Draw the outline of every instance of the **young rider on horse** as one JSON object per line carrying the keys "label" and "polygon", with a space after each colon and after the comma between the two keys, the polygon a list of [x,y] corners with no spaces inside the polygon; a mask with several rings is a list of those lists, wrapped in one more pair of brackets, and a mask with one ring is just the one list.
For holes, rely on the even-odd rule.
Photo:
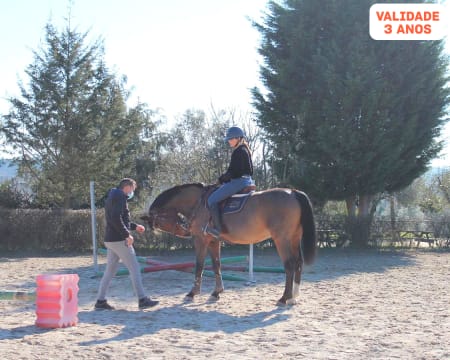
{"label": "young rider on horse", "polygon": [[225,139],[233,150],[229,167],[226,172],[219,177],[218,182],[222,185],[212,193],[208,199],[208,206],[213,220],[214,228],[210,228],[207,224],[203,231],[218,238],[222,230],[219,203],[223,200],[239,192],[249,185],[254,185],[254,181],[252,180],[253,168],[251,153],[247,142],[243,130],[236,126],[228,128]]}

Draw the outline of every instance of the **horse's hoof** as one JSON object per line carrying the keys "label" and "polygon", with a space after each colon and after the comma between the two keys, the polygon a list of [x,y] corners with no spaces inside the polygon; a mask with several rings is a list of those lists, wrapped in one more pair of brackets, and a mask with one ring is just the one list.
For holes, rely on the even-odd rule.
{"label": "horse's hoof", "polygon": [[212,295],[210,296],[213,296],[219,298],[219,295],[224,292],[224,291],[223,287],[222,289],[212,291],[214,292],[210,294]]}
{"label": "horse's hoof", "polygon": [[297,304],[297,302],[295,298],[290,298],[292,299],[288,299],[286,302],[286,305],[293,305]]}
{"label": "horse's hoof", "polygon": [[217,302],[220,298],[221,297],[217,294],[218,295],[211,294],[209,298],[209,302]]}
{"label": "horse's hoof", "polygon": [[295,298],[292,298],[287,300],[283,298],[282,298],[278,300],[277,305],[277,306],[284,307],[295,305],[297,302]]}
{"label": "horse's hoof", "polygon": [[210,295],[211,300],[219,300],[220,298],[220,294],[223,293],[223,289],[219,289],[221,290],[216,290],[212,292],[211,297]]}
{"label": "horse's hoof", "polygon": [[193,302],[194,300],[194,296],[189,294],[185,296],[184,301],[185,302]]}
{"label": "horse's hoof", "polygon": [[287,307],[285,306],[295,305],[297,302],[295,298],[286,299],[283,297],[278,300],[277,305],[280,306]]}

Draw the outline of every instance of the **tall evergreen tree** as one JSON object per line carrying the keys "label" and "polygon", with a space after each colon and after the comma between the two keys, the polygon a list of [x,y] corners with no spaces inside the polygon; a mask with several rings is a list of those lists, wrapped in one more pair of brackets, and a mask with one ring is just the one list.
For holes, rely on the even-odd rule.
{"label": "tall evergreen tree", "polygon": [[303,189],[319,200],[346,200],[349,217],[358,229],[353,234],[353,242],[367,242],[372,200],[377,193],[402,189],[427,170],[430,162],[440,152],[441,144],[437,139],[445,119],[445,111],[449,102],[448,61],[443,52],[444,41],[374,41],[369,36],[369,10],[374,0],[287,0],[281,5],[271,1],[264,24],[255,24],[263,36],[260,51],[265,61],[261,69],[261,76],[267,92],[259,89],[253,90],[255,108],[259,111],[259,123],[271,139],[277,172],[281,180]]}
{"label": "tall evergreen tree", "polygon": [[25,69],[29,79],[28,84],[19,83],[21,97],[10,97],[11,111],[3,117],[2,131],[15,154],[19,152],[20,171],[31,177],[38,202],[42,204],[52,204],[66,208],[76,207],[83,203],[89,203],[89,181],[94,180],[104,187],[100,192],[123,175],[131,175],[135,173],[135,159],[130,153],[142,128],[148,121],[145,106],[139,105],[133,109],[127,109],[126,102],[129,94],[125,87],[127,79],[118,77],[105,66],[103,43],[100,39],[86,46],[87,33],[82,34],[71,28],[68,20],[67,25],[60,33],[50,24],[45,27],[46,33],[44,46],[34,53],[34,62]]}

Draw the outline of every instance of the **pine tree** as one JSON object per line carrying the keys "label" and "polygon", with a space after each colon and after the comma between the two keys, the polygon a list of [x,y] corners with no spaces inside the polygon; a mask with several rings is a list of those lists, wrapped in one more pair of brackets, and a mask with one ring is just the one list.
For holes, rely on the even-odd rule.
{"label": "pine tree", "polygon": [[69,20],[64,30],[59,33],[50,23],[45,27],[46,33],[44,46],[34,53],[34,62],[27,67],[26,74],[29,78],[28,84],[19,83],[22,97],[10,98],[11,110],[3,119],[2,131],[15,154],[19,152],[20,171],[31,179],[38,203],[44,205],[52,204],[64,208],[76,207],[89,202],[89,181],[94,180],[101,184],[100,192],[116,182],[121,175],[131,176],[134,172],[135,160],[130,153],[142,128],[148,119],[144,107],[140,105],[133,109],[128,110],[126,104],[129,93],[125,88],[126,81],[124,77],[120,78],[106,67],[104,59],[103,41],[99,39],[92,44],[86,45],[87,32],[83,34],[71,29]]}
{"label": "pine tree", "polygon": [[376,194],[402,189],[427,170],[431,160],[436,157],[442,146],[437,139],[445,119],[445,109],[449,102],[448,75],[448,59],[443,56],[443,41],[374,41],[369,36],[369,8],[375,2],[371,0],[289,0],[280,5],[271,1],[264,24],[255,24],[263,36],[260,51],[265,60],[260,73],[267,92],[257,89],[253,90],[255,106],[259,114],[259,125],[266,131],[273,147],[274,162],[280,179],[306,191],[319,200],[346,200],[350,223],[355,224],[352,233],[354,243],[367,243],[373,199]]}

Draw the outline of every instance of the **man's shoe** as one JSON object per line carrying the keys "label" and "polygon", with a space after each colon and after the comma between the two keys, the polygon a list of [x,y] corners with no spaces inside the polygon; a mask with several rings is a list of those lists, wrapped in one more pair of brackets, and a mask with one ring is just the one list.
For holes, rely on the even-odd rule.
{"label": "man's shoe", "polygon": [[94,307],[96,311],[97,310],[114,310],[115,308],[107,303],[107,300],[97,300],[97,301]]}
{"label": "man's shoe", "polygon": [[140,299],[139,300],[139,309],[143,309],[152,307],[156,306],[159,302],[160,301],[156,301],[149,299],[151,298],[145,297]]}

